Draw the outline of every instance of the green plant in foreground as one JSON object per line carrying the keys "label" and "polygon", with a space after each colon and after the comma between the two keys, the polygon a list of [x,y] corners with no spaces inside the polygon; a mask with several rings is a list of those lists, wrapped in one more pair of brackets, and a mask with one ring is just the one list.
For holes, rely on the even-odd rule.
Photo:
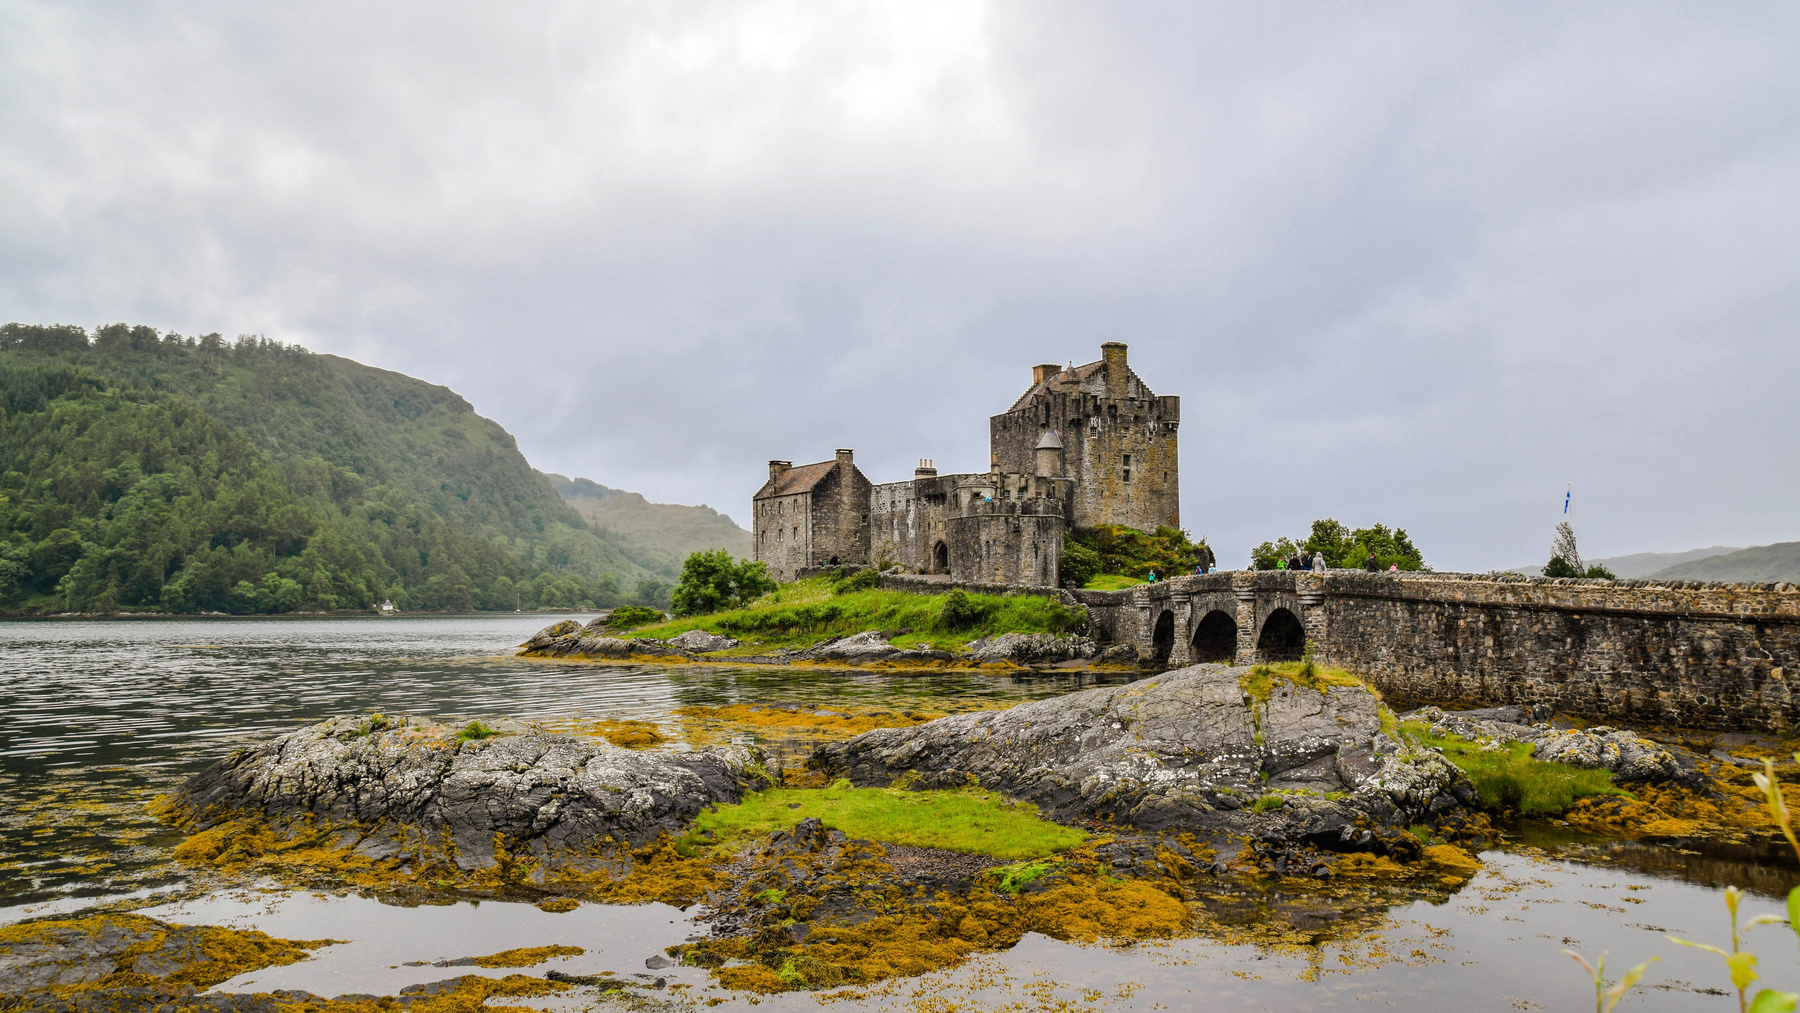
{"label": "green plant in foreground", "polygon": [[1594,984],[1596,997],[1596,1013],[1610,1013],[1628,991],[1642,980],[1649,964],[1660,959],[1654,957],[1633,967],[1612,987],[1608,988],[1604,974],[1606,953],[1601,954],[1596,967],[1574,951],[1565,949],[1561,952],[1573,958],[1587,970]]}
{"label": "green plant in foreground", "polygon": [[498,735],[497,731],[487,726],[479,720],[472,720],[457,732],[457,738],[462,741],[481,740]]}
{"label": "green plant in foreground", "polygon": [[[1739,1002],[1740,1013],[1793,1013],[1800,1004],[1800,993],[1761,989],[1752,997],[1747,995],[1748,986],[1761,978],[1757,972],[1758,956],[1742,948],[1742,936],[1751,929],[1766,924],[1785,924],[1800,937],[1800,887],[1793,888],[1786,899],[1787,919],[1773,914],[1758,915],[1739,928],[1739,909],[1745,892],[1734,885],[1725,889],[1725,900],[1731,919],[1731,950],[1669,936],[1664,938],[1676,944],[1713,953],[1724,959]],[[1753,775],[1753,780],[1765,796],[1767,808],[1796,855],[1800,859],[1800,842],[1797,838],[1775,774],[1773,761],[1764,757],[1764,771]],[[1564,950],[1584,965],[1595,979],[1598,1013],[1609,1013],[1625,993],[1641,979],[1648,962],[1636,966],[1610,990],[1604,988],[1604,954],[1597,970],[1577,954]],[[1601,998],[1612,1000],[1602,1007]]]}

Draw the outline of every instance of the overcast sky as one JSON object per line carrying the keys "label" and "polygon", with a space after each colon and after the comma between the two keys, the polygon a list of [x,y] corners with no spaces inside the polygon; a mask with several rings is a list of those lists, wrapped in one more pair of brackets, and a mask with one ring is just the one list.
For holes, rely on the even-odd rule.
{"label": "overcast sky", "polygon": [[1131,363],[1156,393],[1182,396],[1183,524],[1240,567],[1255,541],[1304,531],[1314,517],[1404,526],[1440,570],[1542,562],[1569,482],[1586,556],[1800,538],[1800,4],[1369,4],[933,3],[97,4],[0,1],[0,319],[260,334],[447,384],[511,431],[536,467],[725,511],[743,523],[768,459],[819,460],[846,446],[874,482],[906,478],[920,456],[947,470],[985,470],[988,420],[1022,393],[1034,362],[1091,362],[1105,339],[1129,342]]}

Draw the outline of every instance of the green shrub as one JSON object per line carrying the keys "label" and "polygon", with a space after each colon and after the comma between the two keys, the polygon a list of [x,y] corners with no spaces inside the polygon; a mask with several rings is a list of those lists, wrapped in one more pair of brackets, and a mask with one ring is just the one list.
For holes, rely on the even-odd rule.
{"label": "green shrub", "polygon": [[871,590],[879,587],[879,572],[873,569],[863,569],[854,572],[833,582],[832,587],[833,593],[837,595],[853,594],[862,591]]}
{"label": "green shrub", "polygon": [[967,594],[960,589],[954,589],[944,596],[940,614],[944,623],[952,629],[963,629],[976,625],[989,613],[991,606],[975,597]]}
{"label": "green shrub", "polygon": [[636,605],[627,605],[615,609],[606,618],[604,625],[610,629],[625,630],[649,624],[663,621],[666,617],[660,610]]}
{"label": "green shrub", "polygon": [[1159,526],[1153,534],[1118,525],[1103,525],[1074,531],[1065,543],[1064,558],[1068,559],[1071,545],[1083,546],[1094,553],[1098,563],[1089,574],[1089,580],[1096,573],[1119,574],[1143,579],[1153,571],[1161,578],[1191,573],[1201,560],[1200,545],[1190,541],[1185,532],[1168,526]]}
{"label": "green shrub", "polygon": [[1064,548],[1059,567],[1060,578],[1065,585],[1072,583],[1077,587],[1085,587],[1094,576],[1101,572],[1101,561],[1099,553],[1092,548],[1072,538],[1065,541]]}

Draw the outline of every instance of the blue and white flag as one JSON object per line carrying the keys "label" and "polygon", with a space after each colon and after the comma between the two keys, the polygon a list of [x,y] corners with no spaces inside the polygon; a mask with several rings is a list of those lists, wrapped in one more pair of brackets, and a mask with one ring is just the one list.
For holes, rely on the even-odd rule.
{"label": "blue and white flag", "polygon": [[1564,514],[1567,515],[1569,513],[1570,505],[1570,498],[1572,494],[1572,490],[1568,490],[1565,494]]}

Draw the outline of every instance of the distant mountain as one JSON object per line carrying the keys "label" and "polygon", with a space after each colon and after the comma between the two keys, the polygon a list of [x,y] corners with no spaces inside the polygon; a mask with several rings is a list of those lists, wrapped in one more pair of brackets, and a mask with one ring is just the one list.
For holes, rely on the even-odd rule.
{"label": "distant mountain", "polygon": [[554,473],[545,476],[562,497],[592,526],[652,546],[666,553],[671,565],[678,566],[691,552],[722,548],[741,558],[750,556],[753,536],[728,517],[705,505],[694,506],[650,503],[641,494],[614,489],[583,478],[570,479]]}
{"label": "distant mountain", "polygon": [[[1740,551],[1738,547],[1713,546],[1713,547],[1668,553],[1642,552],[1615,557],[1583,560],[1587,563],[1602,565],[1621,579],[1640,579],[1649,577],[1663,569],[1674,565]],[[1514,567],[1510,571],[1530,576],[1541,576],[1544,569],[1541,565]]]}
{"label": "distant mountain", "polygon": [[513,437],[454,392],[408,376],[262,339],[163,334],[147,326],[110,325],[96,329],[18,324],[0,326],[0,611],[157,611],[257,613],[368,607],[390,598],[403,610],[502,609],[617,604],[639,594],[660,599],[676,571],[666,550],[587,524],[521,455]]}
{"label": "distant mountain", "polygon": [[1786,542],[1752,547],[1669,566],[1650,575],[1656,579],[1759,582],[1800,581],[1800,542]]}

